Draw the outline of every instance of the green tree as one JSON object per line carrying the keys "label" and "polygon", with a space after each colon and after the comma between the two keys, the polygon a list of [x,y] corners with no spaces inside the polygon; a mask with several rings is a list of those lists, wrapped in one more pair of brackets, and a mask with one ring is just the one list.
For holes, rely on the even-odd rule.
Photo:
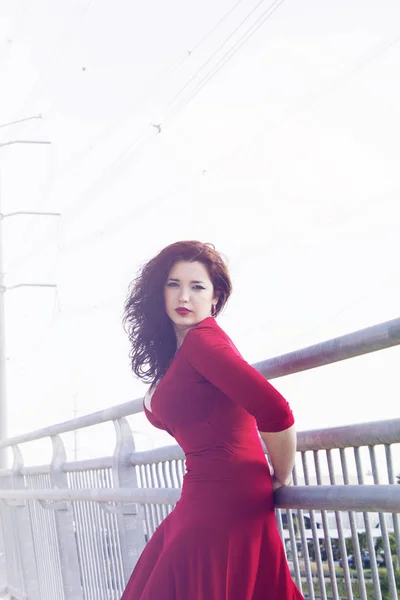
{"label": "green tree", "polygon": [[[391,555],[393,556],[397,556],[396,542],[394,534],[390,534],[389,537]],[[383,543],[383,539],[384,538],[380,537],[376,539],[375,546],[375,550],[378,552],[383,550],[384,548]]]}
{"label": "green tree", "polygon": [[[358,539],[361,552],[363,550],[364,550],[368,549],[368,545],[367,540],[366,533],[358,533]],[[345,541],[346,545],[346,548],[348,555],[354,555],[354,546],[353,539],[348,537]]]}
{"label": "green tree", "polygon": [[[387,572],[386,571],[380,573],[380,583],[382,594],[382,599],[385,600],[389,600],[391,599],[389,583]],[[398,592],[400,592],[400,573],[399,571],[395,573],[396,587]]]}
{"label": "green tree", "polygon": [[353,539],[351,538],[346,538],[345,542],[347,554],[349,555],[353,555],[354,553],[354,548]]}
{"label": "green tree", "polygon": [[[399,558],[397,554],[396,542],[394,534],[390,534],[389,537],[390,546],[390,550],[392,558],[393,568],[394,566],[395,571],[399,571]],[[384,549],[382,536],[376,539],[375,546],[376,553],[380,552],[382,553]]]}

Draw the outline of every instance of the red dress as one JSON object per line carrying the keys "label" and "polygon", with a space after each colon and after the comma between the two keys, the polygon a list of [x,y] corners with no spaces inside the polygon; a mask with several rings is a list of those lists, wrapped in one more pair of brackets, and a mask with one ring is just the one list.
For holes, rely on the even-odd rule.
{"label": "red dress", "polygon": [[152,397],[152,412],[145,413],[152,424],[169,432],[183,449],[186,457],[186,468],[181,497],[173,511],[160,525],[146,546],[131,576],[121,600],[304,600],[302,595],[291,578],[275,519],[270,472],[257,431],[274,432],[286,429],[294,423],[293,415],[286,400],[252,367],[241,356],[229,338],[211,316],[187,332],[180,348]]}

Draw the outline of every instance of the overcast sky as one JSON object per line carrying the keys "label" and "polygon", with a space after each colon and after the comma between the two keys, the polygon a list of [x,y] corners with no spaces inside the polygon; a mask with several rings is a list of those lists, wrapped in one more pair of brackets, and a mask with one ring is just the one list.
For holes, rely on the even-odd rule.
{"label": "overcast sky", "polygon": [[[6,283],[57,283],[57,290],[19,288],[6,294],[9,434],[16,434],[59,421],[80,415],[138,397],[145,389],[130,374],[127,340],[121,325],[122,308],[129,283],[140,265],[167,244],[184,238],[212,242],[228,257],[235,291],[219,322],[251,363],[399,316],[400,174],[400,5],[396,0],[278,1],[266,12],[271,3],[246,0],[142,2],[87,0],[7,0],[0,4],[0,125],[39,114],[43,117],[0,130],[0,143],[11,140],[49,140],[51,146],[17,145],[0,149],[0,168],[3,211],[38,210],[61,212],[61,218],[18,217],[4,221]],[[400,352],[397,348],[275,381],[291,404],[300,430],[399,416],[398,376]],[[142,416],[132,419],[140,448],[172,442],[169,436],[157,433]],[[93,435],[79,433],[79,456],[98,454]]]}

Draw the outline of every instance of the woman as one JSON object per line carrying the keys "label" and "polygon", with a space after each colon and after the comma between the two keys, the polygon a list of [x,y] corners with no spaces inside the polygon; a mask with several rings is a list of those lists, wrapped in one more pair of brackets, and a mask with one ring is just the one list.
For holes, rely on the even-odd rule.
{"label": "woman", "polygon": [[[132,369],[137,376],[152,384],[144,400],[145,415],[153,425],[170,433],[184,450],[186,457],[186,470],[181,497],[172,513],[159,526],[140,557],[121,600],[299,600],[303,597],[291,579],[275,519],[273,497],[273,489],[290,484],[295,455],[296,438],[292,413],[285,399],[252,367],[247,363],[215,320],[225,305],[231,292],[231,283],[225,263],[213,246],[194,241],[183,241],[168,246],[146,264],[132,285],[125,306],[124,321],[132,346],[131,353]],[[267,447],[274,470],[272,478],[257,429]]]}

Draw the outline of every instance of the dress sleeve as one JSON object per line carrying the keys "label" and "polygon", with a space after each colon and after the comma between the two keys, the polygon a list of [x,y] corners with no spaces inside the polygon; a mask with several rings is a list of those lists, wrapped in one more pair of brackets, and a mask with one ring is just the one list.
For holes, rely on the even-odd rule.
{"label": "dress sleeve", "polygon": [[188,332],[185,347],[185,354],[188,360],[195,370],[227,396],[236,404],[242,407],[255,417],[259,431],[264,432],[277,432],[285,430],[294,424],[294,417],[287,401],[258,371],[244,360],[224,332],[219,328],[208,325],[200,326],[194,328]]}

